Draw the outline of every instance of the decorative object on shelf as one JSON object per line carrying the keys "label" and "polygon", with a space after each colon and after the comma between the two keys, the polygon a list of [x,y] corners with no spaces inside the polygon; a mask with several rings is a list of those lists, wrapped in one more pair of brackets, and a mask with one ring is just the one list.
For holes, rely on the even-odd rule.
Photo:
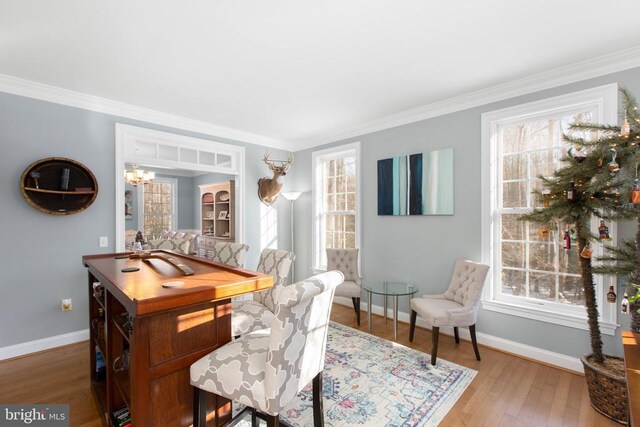
{"label": "decorative object on shelf", "polygon": [[611,238],[609,234],[609,228],[605,225],[605,221],[601,219],[600,225],[598,228],[599,235],[599,239],[604,240],[611,240]]}
{"label": "decorative object on shelf", "polygon": [[629,314],[629,303],[628,296],[627,292],[624,292],[623,297],[622,301],[621,299],[621,304],[620,309],[622,314],[630,315]]}
{"label": "decorative object on shelf", "polygon": [[[286,199],[290,201],[290,224],[291,252],[295,254],[294,246],[294,202],[301,196],[302,192],[285,192],[281,194]],[[292,262],[291,267],[290,283],[295,283],[295,263]]]}
{"label": "decorative object on shelf", "polygon": [[223,192],[223,193],[219,195],[219,199],[221,202],[225,202],[229,201],[230,197],[229,193],[227,192]]}
{"label": "decorative object on shelf", "polygon": [[612,285],[611,285],[607,294],[607,301],[610,303],[615,303],[617,298],[617,296],[614,290],[614,286]]}
{"label": "decorative object on shelf", "polygon": [[132,164],[132,171],[125,170],[124,175],[126,183],[130,184],[135,187],[139,184],[146,184],[153,181],[155,178],[155,172],[150,171],[146,171],[139,169],[137,164]]}
{"label": "decorative object on shelf", "polygon": [[214,198],[213,194],[209,193],[206,193],[203,197],[202,203],[212,203],[214,202]]}
{"label": "decorative object on shelf", "polygon": [[224,210],[221,210],[218,215],[218,219],[227,219],[227,217],[228,211]]}
{"label": "decorative object on shelf", "polygon": [[267,151],[263,158],[263,162],[268,165],[273,174],[272,178],[260,178],[258,181],[258,195],[261,202],[270,207],[275,201],[280,193],[283,185],[282,179],[286,174],[293,162],[293,155],[290,153],[287,160],[269,160],[270,153]]}
{"label": "decorative object on shelf", "polygon": [[95,201],[98,191],[97,180],[91,171],[84,165],[74,160],[61,157],[52,157],[38,160],[27,167],[22,174],[20,181],[20,188],[23,196],[30,205],[41,212],[54,215],[68,215],[80,212],[87,208]]}

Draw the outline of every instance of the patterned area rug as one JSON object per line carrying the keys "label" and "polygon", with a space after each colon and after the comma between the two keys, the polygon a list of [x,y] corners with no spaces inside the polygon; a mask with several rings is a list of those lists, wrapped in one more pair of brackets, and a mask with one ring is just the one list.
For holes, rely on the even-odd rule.
{"label": "patterned area rug", "polygon": [[[355,426],[435,426],[442,420],[476,375],[476,371],[439,358],[435,367],[430,364],[430,355],[378,337],[332,322],[329,330],[323,384],[325,423],[326,427]],[[310,383],[291,403],[280,417],[293,426],[305,427],[313,426],[312,389]],[[237,425],[244,427],[251,426],[248,420]]]}

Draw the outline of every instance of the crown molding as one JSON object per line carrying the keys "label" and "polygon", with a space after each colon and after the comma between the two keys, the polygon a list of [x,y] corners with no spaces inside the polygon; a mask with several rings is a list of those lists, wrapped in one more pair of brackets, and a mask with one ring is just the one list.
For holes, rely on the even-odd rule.
{"label": "crown molding", "polygon": [[600,76],[633,68],[640,67],[640,45],[628,49],[622,50],[557,68],[523,78],[504,83],[402,112],[386,116],[356,126],[314,137],[295,141],[295,150],[299,151],[334,142],[400,126],[407,124],[512,98]]}
{"label": "crown molding", "polygon": [[287,150],[291,148],[290,142],[280,140],[232,128],[225,127],[202,121],[107,99],[11,76],[0,74],[0,92],[26,97],[87,110],[126,118],[140,121],[198,133],[215,137],[224,138],[274,148]]}

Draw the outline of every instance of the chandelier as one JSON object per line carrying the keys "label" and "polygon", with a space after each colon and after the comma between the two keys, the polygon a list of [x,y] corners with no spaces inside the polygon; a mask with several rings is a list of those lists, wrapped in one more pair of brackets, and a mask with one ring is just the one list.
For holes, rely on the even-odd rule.
{"label": "chandelier", "polygon": [[124,174],[125,182],[135,187],[140,183],[145,184],[152,181],[155,177],[155,172],[147,171],[146,173],[143,169],[138,169],[138,165],[132,163],[132,171],[125,170]]}

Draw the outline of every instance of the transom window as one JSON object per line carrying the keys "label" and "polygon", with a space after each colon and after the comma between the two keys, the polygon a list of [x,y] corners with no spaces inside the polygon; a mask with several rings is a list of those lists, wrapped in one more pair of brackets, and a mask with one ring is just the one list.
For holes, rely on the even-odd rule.
{"label": "transom window", "polygon": [[[483,308],[496,311],[586,329],[586,311],[581,277],[579,256],[574,225],[554,222],[547,224],[528,223],[518,220],[519,216],[544,205],[544,198],[533,192],[544,188],[538,176],[551,177],[569,148],[561,136],[568,131],[570,124],[578,122],[616,123],[617,89],[614,84],[603,87],[483,114],[483,225],[482,236],[484,259],[493,267],[483,298]],[[606,291],[603,277],[596,276],[602,327],[605,334],[615,331],[615,310],[602,303]],[[602,244],[592,247],[594,258],[602,254]],[[570,243],[566,249],[565,235]],[[610,223],[609,228],[614,230],[616,226]],[[594,219],[594,232],[598,225]]]}
{"label": "transom window", "polygon": [[358,143],[313,153],[314,178],[314,268],[318,270],[326,269],[326,248],[359,248],[358,238],[359,194],[358,196],[359,147]]}

